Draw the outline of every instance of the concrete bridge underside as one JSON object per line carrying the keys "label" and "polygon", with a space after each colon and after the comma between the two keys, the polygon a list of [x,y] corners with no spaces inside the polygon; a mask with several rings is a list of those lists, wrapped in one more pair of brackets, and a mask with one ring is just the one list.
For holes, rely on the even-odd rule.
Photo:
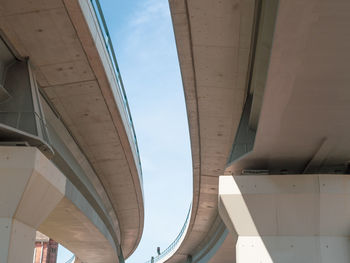
{"label": "concrete bridge underside", "polygon": [[[279,218],[281,224],[289,224],[294,231],[299,221],[290,222],[286,219],[303,201],[295,203],[291,201],[296,195],[293,191],[310,196],[316,200],[322,199],[321,204],[309,202],[309,207],[325,213],[332,211],[333,205],[345,208],[345,212],[337,211],[332,220],[347,218],[349,207],[343,206],[348,190],[338,188],[340,181],[347,185],[347,175],[333,175],[347,173],[350,156],[349,134],[350,124],[347,120],[350,112],[347,64],[349,55],[350,39],[347,29],[350,25],[350,3],[341,0],[303,1],[251,1],[247,0],[201,1],[171,0],[170,4],[183,81],[190,127],[193,167],[194,192],[191,222],[184,240],[178,249],[167,262],[247,262],[259,262],[258,258],[248,257],[258,251],[240,249],[240,256],[236,256],[236,251],[244,242],[237,242],[238,237],[251,234],[244,226],[244,220],[239,216],[243,208],[233,201],[226,207],[221,206],[220,211],[226,225],[231,231],[210,259],[196,256],[205,250],[215,227],[218,210],[219,175],[229,175],[236,182],[256,172],[256,185],[272,179],[269,174],[293,176],[290,180],[284,177],[287,186],[275,185],[276,189],[264,190],[270,199],[279,198],[275,191],[281,191],[287,200],[284,204],[290,213],[281,212],[285,217]],[[233,190],[235,198],[242,193],[251,222],[261,226],[254,235],[279,235],[269,230],[268,219],[260,218],[265,212],[258,208],[263,204],[246,201],[255,193],[254,189],[245,190],[237,187]],[[326,262],[330,255],[341,253],[340,257],[334,257],[335,262],[347,262],[348,256],[345,252],[346,243],[342,243],[340,251],[317,249],[298,260],[290,262]],[[304,174],[319,174],[333,190],[323,190],[328,194],[343,195],[337,202],[333,203],[322,195],[322,190],[314,188],[304,180]],[[272,259],[260,254],[262,262],[289,262],[288,255],[272,249]],[[339,233],[335,224],[328,224],[326,232],[330,235],[348,237],[347,224]],[[328,217],[307,217],[302,211],[294,213],[311,220],[311,225],[320,221],[329,222]],[[321,226],[312,233],[317,236],[324,234],[324,230]],[[288,235],[300,235],[292,230]],[[264,254],[270,252],[267,243]],[[246,244],[260,246],[261,242]]]}
{"label": "concrete bridge underside", "polygon": [[193,200],[191,221],[185,238],[177,252],[166,262],[186,262],[187,257],[201,251],[210,235],[210,230],[218,215],[218,187],[219,175],[224,173],[225,166],[240,119],[247,91],[246,82],[248,71],[251,40],[251,30],[254,17],[254,1],[199,1],[171,0],[170,4],[182,76],[189,121],[193,166]]}
{"label": "concrete bridge underside", "polygon": [[[117,262],[118,242],[125,259],[135,250],[140,240],[143,229],[144,214],[141,169],[123,98],[119,91],[114,68],[105,45],[105,41],[91,2],[84,0],[77,1],[45,0],[30,1],[24,0],[12,0],[0,2],[0,29],[1,37],[18,60],[28,59],[39,87],[42,105],[53,141],[59,141],[54,151],[60,155],[55,155],[53,162],[58,166],[71,158],[85,176],[80,177],[70,173],[70,168],[64,171],[60,170],[59,180],[67,181],[66,185],[73,185],[68,190],[64,187],[57,190],[64,197],[67,192],[76,197],[75,202],[64,198],[56,205],[61,208],[48,213],[46,221],[37,221],[33,227],[61,243],[76,254],[85,262]],[[6,156],[8,148],[1,148],[1,156]],[[87,204],[79,208],[79,200],[86,200]],[[40,154],[32,152],[33,157]],[[112,248],[104,250],[104,246]]]}

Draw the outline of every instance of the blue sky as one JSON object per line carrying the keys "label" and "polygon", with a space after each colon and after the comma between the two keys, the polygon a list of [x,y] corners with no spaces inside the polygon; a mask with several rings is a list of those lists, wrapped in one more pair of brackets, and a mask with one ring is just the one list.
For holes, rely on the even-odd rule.
{"label": "blue sky", "polygon": [[[147,260],[156,253],[156,247],[160,246],[163,251],[175,238],[183,225],[192,197],[192,168],[188,125],[183,90],[169,8],[167,0],[100,0],[113,42],[128,98],[136,131],[143,169],[145,217],[144,233],[138,248],[132,256],[128,259],[126,263],[141,263]],[[59,256],[58,263],[62,263],[70,257],[63,249],[59,249]]]}

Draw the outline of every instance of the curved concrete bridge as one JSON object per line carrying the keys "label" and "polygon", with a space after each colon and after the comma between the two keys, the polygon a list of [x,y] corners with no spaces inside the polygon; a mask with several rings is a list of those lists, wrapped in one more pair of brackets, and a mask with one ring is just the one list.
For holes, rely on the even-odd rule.
{"label": "curved concrete bridge", "polygon": [[221,1],[201,0],[169,0],[183,81],[190,129],[193,164],[193,194],[192,209],[187,229],[178,245],[165,256],[161,256],[159,262],[179,263],[186,262],[251,262],[349,262],[350,213],[349,198],[350,123],[348,119],[350,111],[350,96],[348,67],[350,42],[350,2],[341,0],[256,0],[225,0]]}
{"label": "curved concrete bridge", "polygon": [[103,14],[99,12],[99,1],[25,0],[6,0],[0,2],[0,175],[0,262],[31,262],[36,229],[70,249],[83,262],[122,262],[137,248],[143,229],[144,212],[141,168],[135,133],[113,48],[109,39],[108,29],[104,27]]}

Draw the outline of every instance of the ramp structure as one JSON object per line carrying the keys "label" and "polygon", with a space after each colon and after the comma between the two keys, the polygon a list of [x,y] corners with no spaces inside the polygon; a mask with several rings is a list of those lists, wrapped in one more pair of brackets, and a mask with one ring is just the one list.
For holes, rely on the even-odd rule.
{"label": "ramp structure", "polygon": [[[0,176],[0,262],[32,262],[36,230],[57,241],[73,252],[81,262],[123,262],[137,247],[143,231],[144,212],[141,165],[133,123],[115,54],[98,0],[93,1],[39,0],[34,1],[20,0],[4,0],[0,4]],[[20,246],[21,253],[17,252]]]}
{"label": "ramp structure", "polygon": [[182,75],[190,129],[193,166],[193,198],[189,221],[178,245],[154,261],[171,263],[194,262],[228,263],[237,262],[349,262],[349,197],[350,123],[348,119],[350,108],[349,100],[350,96],[348,68],[350,37],[347,29],[350,25],[350,2],[341,0],[224,0],[220,1],[202,0],[169,0]]}

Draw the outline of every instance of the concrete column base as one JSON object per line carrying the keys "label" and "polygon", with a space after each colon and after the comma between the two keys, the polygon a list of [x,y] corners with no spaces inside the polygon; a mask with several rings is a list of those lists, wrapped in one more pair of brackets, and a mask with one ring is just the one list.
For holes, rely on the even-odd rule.
{"label": "concrete column base", "polygon": [[274,262],[283,263],[343,263],[350,262],[350,175],[261,175],[259,176],[221,176],[219,184],[219,213],[233,236],[238,237],[236,248],[236,263],[270,263]]}
{"label": "concrete column base", "polygon": [[236,251],[237,255],[236,260],[237,263],[248,263],[252,262],[267,263],[281,262],[286,263],[298,263],[308,262],[312,263],[341,262],[350,262],[350,240],[346,237],[320,237],[308,236],[304,237],[296,236],[239,236],[236,246]]}
{"label": "concrete column base", "polygon": [[36,230],[64,196],[65,181],[59,176],[59,172],[46,157],[41,154],[37,149],[28,147],[1,147],[0,156],[0,263],[32,263],[35,243]]}
{"label": "concrete column base", "polygon": [[9,218],[0,218],[0,262],[9,262],[13,263],[26,262],[33,262],[33,255],[35,239],[35,229],[15,219]]}

